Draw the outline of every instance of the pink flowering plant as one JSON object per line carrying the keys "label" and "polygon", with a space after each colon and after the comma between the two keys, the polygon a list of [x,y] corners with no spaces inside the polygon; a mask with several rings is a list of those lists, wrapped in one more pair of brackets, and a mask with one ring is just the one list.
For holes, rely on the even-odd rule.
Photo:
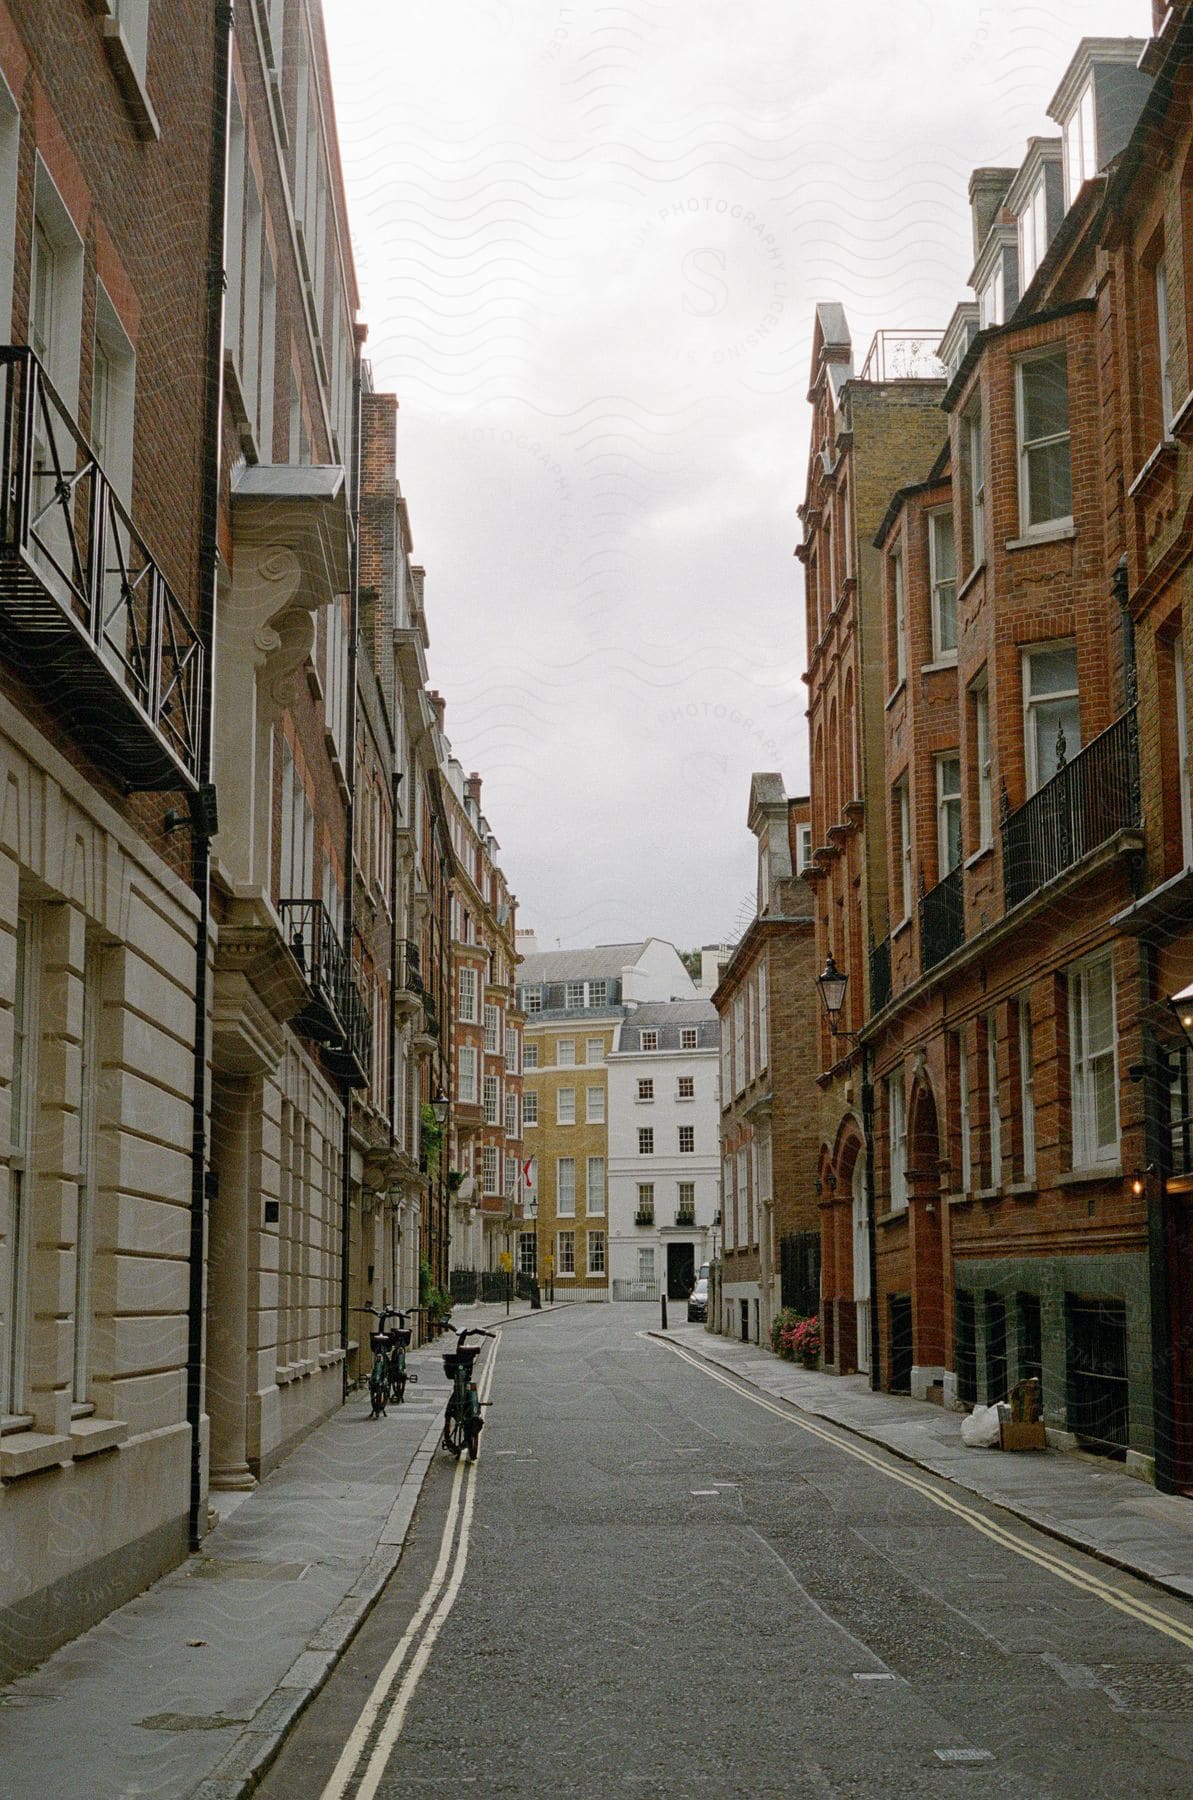
{"label": "pink flowering plant", "polygon": [[794,1318],[792,1322],[784,1326],[781,1333],[782,1353],[792,1360],[812,1361],[819,1357],[822,1345],[820,1322],[816,1316]]}

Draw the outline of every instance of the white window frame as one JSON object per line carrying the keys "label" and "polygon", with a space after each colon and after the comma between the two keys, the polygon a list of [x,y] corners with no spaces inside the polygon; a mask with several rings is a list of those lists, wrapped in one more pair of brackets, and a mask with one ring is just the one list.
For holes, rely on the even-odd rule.
{"label": "white window frame", "polygon": [[482,1094],[485,1124],[494,1126],[501,1125],[501,1083],[495,1075],[487,1074],[483,1076]]}
{"label": "white window frame", "polygon": [[993,793],[988,681],[985,674],[973,684],[975,715],[975,749],[977,784],[979,850],[993,845]]}
{"label": "white window frame", "polygon": [[555,1061],[557,1067],[576,1067],[576,1047],[574,1039],[559,1039],[556,1044]]}
{"label": "white window frame", "polygon": [[1031,191],[1023,211],[1018,217],[1020,273],[1020,293],[1025,292],[1041,262],[1048,247],[1047,222],[1046,177],[1042,171]]}
{"label": "white window frame", "polygon": [[538,1105],[539,1097],[536,1090],[527,1088],[522,1095],[522,1124],[524,1129],[538,1126]]}
{"label": "white window frame", "polygon": [[[938,879],[942,880],[963,862],[964,851],[962,817],[961,761],[959,751],[947,751],[934,756],[937,823]],[[956,818],[957,857],[950,862],[949,825],[953,814]],[[949,786],[947,771],[951,765],[955,770],[955,785]]]}
{"label": "white window frame", "polygon": [[482,1148],[482,1188],[485,1195],[490,1196],[499,1193],[500,1172],[500,1162],[498,1146],[486,1143]]}
{"label": "white window frame", "polygon": [[605,1090],[603,1086],[590,1085],[585,1088],[585,1122],[589,1124],[604,1124],[606,1120]]}
{"label": "white window frame", "polygon": [[638,1127],[638,1156],[654,1156],[654,1132],[652,1127]]}
{"label": "white window frame", "polygon": [[586,1215],[591,1216],[604,1216],[606,1212],[606,1160],[604,1156],[587,1156],[586,1161]]}
{"label": "white window frame", "polygon": [[889,557],[889,562],[892,566],[893,614],[892,632],[893,638],[893,680],[891,685],[892,693],[905,681],[907,665],[906,642],[906,600],[903,546],[901,540]]}
{"label": "white window frame", "polygon": [[575,1266],[575,1229],[557,1231],[556,1237],[556,1276],[565,1279],[574,1279],[576,1271]]}
{"label": "white window frame", "polygon": [[898,1068],[887,1077],[890,1168],[890,1210],[894,1212],[906,1210],[908,1206],[907,1163],[907,1128],[906,1099],[903,1070]]}
{"label": "white window frame", "polygon": [[587,1232],[587,1274],[591,1277],[599,1276],[607,1274],[607,1248],[606,1233],[602,1230]]}
{"label": "white window frame", "polygon": [[[1021,538],[1052,534],[1073,526],[1072,504],[1071,421],[1064,431],[1029,441],[1026,436],[1025,377],[1028,370],[1048,362],[1058,362],[1064,367],[1066,399],[1068,395],[1068,360],[1064,344],[1047,346],[1017,359],[1015,365],[1016,429],[1019,496],[1019,534]],[[1033,453],[1051,448],[1063,442],[1067,448],[1070,478],[1070,512],[1033,520],[1030,515],[1030,460]]]}
{"label": "white window frame", "polygon": [[501,1050],[501,1017],[499,1008],[486,1002],[483,1009],[484,1031],[484,1046],[486,1053],[495,1055]]}
{"label": "white window frame", "polygon": [[653,1283],[655,1279],[655,1249],[653,1245],[640,1245],[637,1249],[637,1279],[639,1283]]}
{"label": "white window frame", "polygon": [[974,573],[985,561],[985,496],[986,486],[982,408],[975,405],[965,417],[967,442],[972,556],[969,573]]}
{"label": "white window frame", "polygon": [[570,1010],[579,1010],[584,1009],[586,1002],[586,984],[581,981],[566,981],[565,986],[565,1009]]}
{"label": "white window frame", "polygon": [[680,1049],[686,1051],[695,1051],[699,1044],[699,1031],[697,1027],[683,1027],[680,1031]]}
{"label": "white window frame", "polygon": [[[955,662],[957,657],[956,600],[956,562],[953,511],[950,506],[934,509],[928,515],[929,560],[930,568],[932,652],[934,662]],[[943,548],[940,539],[946,521],[952,571],[942,574]],[[943,625],[946,594],[948,612],[951,617],[951,644],[945,644]]]}
{"label": "white window frame", "polygon": [[957,1032],[958,1065],[958,1108],[961,1163],[961,1192],[968,1193],[972,1191],[972,1132],[970,1102],[970,1070],[968,1053],[962,1032]]}
{"label": "white window frame", "polygon": [[690,1212],[694,1217],[696,1202],[696,1182],[688,1180],[677,1182],[677,1197],[676,1201],[677,1215],[682,1212]]}
{"label": "white window frame", "polygon": [[478,1097],[478,1056],[475,1048],[468,1045],[461,1045],[458,1049],[457,1077],[460,1103],[476,1105]]}
{"label": "white window frame", "polygon": [[636,1212],[643,1213],[649,1212],[653,1214],[655,1202],[655,1184],[650,1182],[636,1184]]}
{"label": "white window frame", "polygon": [[464,1023],[475,1024],[479,1022],[478,1007],[478,990],[477,971],[471,967],[461,967],[458,973],[458,1019]]}
{"label": "white window frame", "polygon": [[797,828],[796,845],[796,872],[798,876],[811,864],[812,854],[812,828],[810,824],[799,824]]}
{"label": "white window frame", "polygon": [[[1072,761],[1081,748],[1079,686],[1076,664],[1076,647],[1074,639],[1065,639],[1029,645],[1022,650],[1021,677],[1024,724],[1025,758],[1029,795],[1035,793],[1044,784],[1040,776],[1038,749],[1038,736],[1034,716],[1034,708],[1065,700],[1076,701],[1076,743],[1066,734],[1066,764]],[[1073,687],[1060,690],[1035,693],[1032,685],[1031,670],[1034,657],[1044,653],[1053,653],[1062,650],[1072,650],[1074,663]]]}
{"label": "white window frame", "polygon": [[689,1103],[695,1101],[695,1077],[690,1075],[678,1075],[677,1080],[677,1087],[676,1098],[678,1103]]}
{"label": "white window frame", "polygon": [[643,1104],[650,1104],[654,1102],[654,1083],[652,1078],[639,1077],[637,1081],[636,1102]]}
{"label": "white window frame", "polygon": [[998,1061],[997,1014],[992,1009],[985,1017],[987,1105],[989,1157],[989,1186],[998,1189],[1002,1180],[1002,1121]]}
{"label": "white window frame", "polygon": [[639,1047],[642,1052],[656,1052],[659,1047],[659,1035],[658,1030],[653,1028],[640,1031],[639,1036]]}
{"label": "white window frame", "polygon": [[574,1217],[576,1212],[576,1163],[574,1157],[556,1157],[556,1214],[561,1217]]}
{"label": "white window frame", "polygon": [[1066,210],[1073,204],[1085,182],[1097,174],[1096,125],[1093,78],[1092,74],[1083,87],[1079,97],[1062,129],[1062,143]]}
{"label": "white window frame", "polygon": [[524,1001],[524,1010],[529,1014],[538,1014],[542,1009],[542,993],[541,986],[533,985],[524,989],[523,997]]}
{"label": "white window frame", "polygon": [[556,1092],[556,1125],[574,1125],[576,1121],[576,1091],[574,1087],[559,1087]]}
{"label": "white window frame", "polygon": [[[1112,953],[1102,950],[1068,969],[1072,1146],[1073,1168],[1079,1170],[1117,1162],[1120,1154],[1121,1128],[1118,1087],[1117,1040],[1117,1010]],[[1107,1043],[1091,1050],[1088,1039],[1090,981],[1107,969],[1109,973],[1110,1023]],[[1097,1142],[1096,1065],[1109,1067],[1114,1106],[1115,1127],[1113,1138]]]}
{"label": "white window frame", "polygon": [[524,1072],[539,1069],[539,1046],[537,1040],[527,1039],[522,1042],[522,1068]]}
{"label": "white window frame", "polygon": [[678,1127],[678,1153],[683,1154],[695,1154],[695,1126],[685,1124]]}
{"label": "white window frame", "polygon": [[1155,302],[1157,325],[1157,345],[1162,411],[1162,432],[1164,437],[1169,437],[1175,412],[1175,398],[1173,378],[1166,264],[1162,247],[1154,271]]}
{"label": "white window frame", "polygon": [[593,1065],[602,1064],[605,1060],[605,1041],[601,1038],[587,1038],[586,1043],[586,1050],[585,1059],[587,1064]]}
{"label": "white window frame", "polygon": [[911,917],[913,894],[912,867],[912,845],[909,774],[905,773],[895,785],[899,811],[899,876],[902,907],[901,922]]}
{"label": "white window frame", "polygon": [[1028,1183],[1035,1183],[1037,1173],[1034,1086],[1034,1050],[1030,1001],[1024,994],[1018,1001],[1018,1020],[1019,1096],[1021,1124],[1022,1158],[1022,1179]]}

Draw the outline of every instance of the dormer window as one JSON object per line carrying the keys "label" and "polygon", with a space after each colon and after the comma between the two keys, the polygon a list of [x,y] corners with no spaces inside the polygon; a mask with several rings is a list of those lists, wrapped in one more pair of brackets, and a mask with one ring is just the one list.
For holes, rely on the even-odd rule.
{"label": "dormer window", "polygon": [[810,824],[799,824],[797,828],[796,844],[797,874],[802,874],[803,870],[808,867],[812,859],[812,828]]}
{"label": "dormer window", "polygon": [[1025,289],[1031,281],[1042,260],[1048,244],[1046,187],[1043,173],[1032,190],[1028,203],[1018,219],[1021,286]]}
{"label": "dormer window", "polygon": [[1001,259],[996,266],[979,296],[979,321],[981,329],[1003,324],[1005,314],[1005,282]]}
{"label": "dormer window", "polygon": [[1063,142],[1066,208],[1072,205],[1085,182],[1093,177],[1098,170],[1093,79],[1091,75],[1082,89],[1078,100],[1063,129]]}

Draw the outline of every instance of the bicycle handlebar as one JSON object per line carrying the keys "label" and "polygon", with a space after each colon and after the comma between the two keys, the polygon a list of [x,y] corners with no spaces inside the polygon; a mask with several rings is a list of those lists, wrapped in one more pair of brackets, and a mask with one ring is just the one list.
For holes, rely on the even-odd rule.
{"label": "bicycle handlebar", "polygon": [[457,1336],[458,1346],[469,1336],[477,1336],[495,1339],[497,1334],[482,1328],[468,1327],[461,1330],[449,1324],[445,1327]]}
{"label": "bicycle handlebar", "polygon": [[385,1320],[392,1317],[399,1321],[399,1329],[405,1329],[405,1322],[408,1317],[415,1316],[423,1310],[422,1308],[409,1308],[404,1311],[391,1308],[378,1309],[367,1306],[362,1306],[354,1309],[369,1314],[378,1319],[381,1329],[385,1329]]}

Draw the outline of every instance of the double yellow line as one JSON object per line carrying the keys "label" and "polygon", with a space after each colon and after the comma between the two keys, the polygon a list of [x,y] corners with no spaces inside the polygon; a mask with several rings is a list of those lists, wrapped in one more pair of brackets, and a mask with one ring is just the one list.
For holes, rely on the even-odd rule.
{"label": "double yellow line", "polygon": [[1132,1619],[1163,1634],[1187,1648],[1193,1649],[1193,1624],[1185,1625],[1143,1599],[1131,1595],[1013,1532],[925,1480],[898,1467],[834,1432],[755,1392],[736,1379],[667,1339],[654,1339],[691,1366],[757,1406],[862,1463],[888,1479],[910,1489],[943,1511],[949,1512],[994,1543],[1074,1587],[1097,1598]]}

